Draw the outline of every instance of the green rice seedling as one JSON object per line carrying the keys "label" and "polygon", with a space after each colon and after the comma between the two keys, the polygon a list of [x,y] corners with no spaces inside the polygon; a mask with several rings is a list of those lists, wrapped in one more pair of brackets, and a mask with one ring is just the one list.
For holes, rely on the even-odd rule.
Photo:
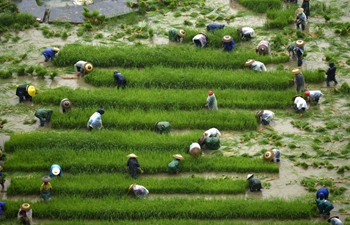
{"label": "green rice seedling", "polygon": [[299,145],[294,142],[290,142],[288,145],[289,148],[291,149],[300,148],[300,145]]}
{"label": "green rice seedling", "polygon": [[341,154],[345,154],[344,155],[349,153],[350,151],[350,144],[349,143],[345,146],[344,147],[341,151]]}
{"label": "green rice seedling", "polygon": [[65,40],[67,39],[69,35],[66,30],[62,32],[61,37],[64,41]]}
{"label": "green rice seedling", "polygon": [[329,121],[325,123],[327,129],[333,129],[338,128],[342,125],[341,124],[340,122]]}
{"label": "green rice seedling", "polygon": [[308,159],[313,157],[307,153],[303,152],[304,153],[300,154],[299,158]]}
{"label": "green rice seedling", "polygon": [[268,28],[270,29],[279,28],[284,28],[288,26],[286,25],[293,23],[294,19],[292,15],[294,15],[294,12],[296,8],[292,7],[288,7],[288,8],[282,10],[280,9],[272,9],[267,11],[266,14],[266,15],[269,20],[266,21],[264,25]]}
{"label": "green rice seedling", "polygon": [[182,16],[182,13],[178,11],[176,13],[175,11],[173,15],[175,18],[178,17]]}
{"label": "green rice seedling", "polygon": [[281,1],[277,0],[266,1],[252,0],[238,0],[238,2],[247,8],[255,12],[262,13],[272,9],[282,9],[282,6]]}
{"label": "green rice seedling", "polygon": [[94,36],[95,39],[99,39],[103,38],[103,34],[101,33],[99,33]]}
{"label": "green rice seedling", "polygon": [[12,71],[10,70],[4,71],[0,70],[0,78],[5,79],[7,79],[12,78]]}
{"label": "green rice seedling", "polygon": [[34,73],[35,69],[35,67],[33,66],[29,66],[31,67],[26,68],[26,73],[27,73],[32,75]]}
{"label": "green rice seedling", "polygon": [[315,132],[325,132],[326,130],[326,128],[324,127],[317,127],[315,130]]}
{"label": "green rice seedling", "polygon": [[36,119],[33,119],[29,120],[24,120],[23,124],[27,125],[31,125],[36,123],[37,120]]}
{"label": "green rice seedling", "polygon": [[23,65],[21,68],[20,66],[17,70],[17,76],[22,76],[26,75],[25,68]]}
{"label": "green rice seedling", "polygon": [[350,166],[346,166],[348,165],[344,166],[341,166],[337,171],[338,174],[343,174],[345,172],[350,170]]}

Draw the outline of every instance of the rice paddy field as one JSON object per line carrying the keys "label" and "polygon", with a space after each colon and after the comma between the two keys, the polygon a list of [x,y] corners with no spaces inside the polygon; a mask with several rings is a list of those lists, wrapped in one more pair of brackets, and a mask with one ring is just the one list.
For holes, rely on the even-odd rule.
{"label": "rice paddy field", "polygon": [[[4,154],[0,159],[6,179],[4,192],[0,193],[0,201],[6,202],[6,215],[0,218],[0,223],[6,225],[18,224],[17,215],[20,205],[25,202],[32,204],[34,224],[53,225],[67,225],[154,224],[165,225],[212,224],[225,225],[230,224],[287,225],[330,224],[317,213],[314,193],[323,186],[330,190],[330,200],[334,206],[331,215],[339,216],[344,224],[350,224],[349,190],[350,126],[349,108],[350,78],[350,14],[348,1],[310,1],[311,14],[304,32],[294,29],[294,12],[298,5],[278,0],[269,1],[255,0],[163,1],[140,1],[136,11],[110,20],[85,14],[87,20],[82,24],[72,24],[59,21],[50,24],[31,21],[31,16],[6,12],[0,7],[0,125],[0,147]],[[309,110],[302,114],[294,113],[292,97],[297,95],[290,71],[298,66],[296,59],[289,56],[286,47],[299,38],[306,42],[302,70],[306,83],[305,90],[321,90],[323,94],[319,105],[308,102]],[[219,150],[205,150],[202,157],[194,158],[188,154],[190,144],[197,141],[204,131],[213,127],[218,128],[221,134]],[[51,164],[60,164],[64,176],[51,179],[53,194],[50,201],[40,200],[41,177],[48,175]],[[32,102],[19,103],[14,91],[19,84],[33,84],[37,90]],[[135,153],[144,172],[134,180],[125,169],[129,153]],[[86,126],[89,117],[100,107],[104,108],[102,130],[88,132]],[[260,126],[255,117],[255,112],[266,108],[276,114],[271,126]],[[326,87],[325,74],[329,62],[334,62],[337,67],[338,86]],[[73,65],[81,59],[94,64],[94,70],[83,77],[76,77]],[[178,175],[168,174],[165,169],[175,153],[185,157]],[[128,195],[128,186],[135,183],[145,186],[150,192],[144,200]],[[262,153],[274,147],[281,151],[281,163],[269,163],[262,160]],[[53,117],[43,128],[34,114],[38,108],[53,109]],[[173,27],[187,31],[182,44],[168,42],[168,30]],[[262,181],[263,189],[259,192],[250,192],[245,176],[252,173]],[[251,41],[243,42],[237,33],[237,27],[248,26],[255,28],[256,34]],[[268,72],[255,72],[245,68],[244,62],[251,58],[265,63]],[[208,48],[196,48],[192,42],[192,36],[205,31],[209,39]],[[219,111],[208,111],[205,107],[208,89],[214,91],[218,102]],[[156,121],[169,121],[173,127],[170,134],[160,135],[153,130]],[[228,34],[233,37],[237,46],[232,52],[222,52],[221,37]],[[62,49],[52,62],[45,62],[41,52],[50,45]],[[262,40],[269,40],[272,50],[270,55],[258,56],[254,48]],[[124,75],[128,81],[126,89],[117,89],[112,75],[116,69]],[[62,98],[69,98],[74,105],[66,114],[60,112],[59,104]],[[205,26],[212,22],[226,24],[224,29],[208,33]],[[7,1],[0,1],[0,6],[9,7]]]}

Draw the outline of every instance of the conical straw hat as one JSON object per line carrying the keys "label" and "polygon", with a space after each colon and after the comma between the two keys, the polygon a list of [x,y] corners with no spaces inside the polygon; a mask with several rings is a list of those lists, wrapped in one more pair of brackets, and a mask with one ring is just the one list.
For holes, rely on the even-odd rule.
{"label": "conical straw hat", "polygon": [[251,65],[256,61],[254,59],[250,59],[245,62],[245,66],[250,66]]}
{"label": "conical straw hat", "polygon": [[265,152],[263,156],[263,157],[265,161],[269,161],[273,160],[274,156],[274,152],[271,150],[269,150]]}
{"label": "conical straw hat", "polygon": [[25,211],[29,211],[31,209],[31,205],[28,203],[24,203],[21,205],[21,209]]}
{"label": "conical straw hat", "polygon": [[130,154],[126,156],[129,158],[137,158],[138,156],[133,153]]}
{"label": "conical straw hat", "polygon": [[223,35],[222,41],[225,42],[231,42],[232,41],[232,37],[229,35],[225,35],[224,37]]}
{"label": "conical straw hat", "polygon": [[184,157],[180,154],[176,154],[174,155],[173,156],[173,157],[180,160],[184,160]]}

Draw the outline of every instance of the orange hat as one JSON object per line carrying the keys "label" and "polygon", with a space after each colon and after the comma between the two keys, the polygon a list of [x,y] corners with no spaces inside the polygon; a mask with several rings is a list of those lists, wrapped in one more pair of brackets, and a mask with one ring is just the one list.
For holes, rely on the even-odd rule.
{"label": "orange hat", "polygon": [[310,92],[308,91],[307,90],[304,94],[307,96],[309,96]]}
{"label": "orange hat", "polygon": [[209,90],[208,93],[209,96],[213,95],[215,93],[213,91]]}

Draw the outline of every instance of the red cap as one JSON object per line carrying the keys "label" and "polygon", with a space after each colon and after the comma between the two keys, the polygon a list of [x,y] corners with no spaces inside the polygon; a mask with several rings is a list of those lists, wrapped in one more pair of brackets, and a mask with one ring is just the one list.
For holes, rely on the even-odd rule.
{"label": "red cap", "polygon": [[208,95],[210,96],[214,94],[213,91],[209,90],[211,91],[208,91]]}
{"label": "red cap", "polygon": [[304,94],[307,96],[309,96],[310,92],[308,91],[307,90]]}

